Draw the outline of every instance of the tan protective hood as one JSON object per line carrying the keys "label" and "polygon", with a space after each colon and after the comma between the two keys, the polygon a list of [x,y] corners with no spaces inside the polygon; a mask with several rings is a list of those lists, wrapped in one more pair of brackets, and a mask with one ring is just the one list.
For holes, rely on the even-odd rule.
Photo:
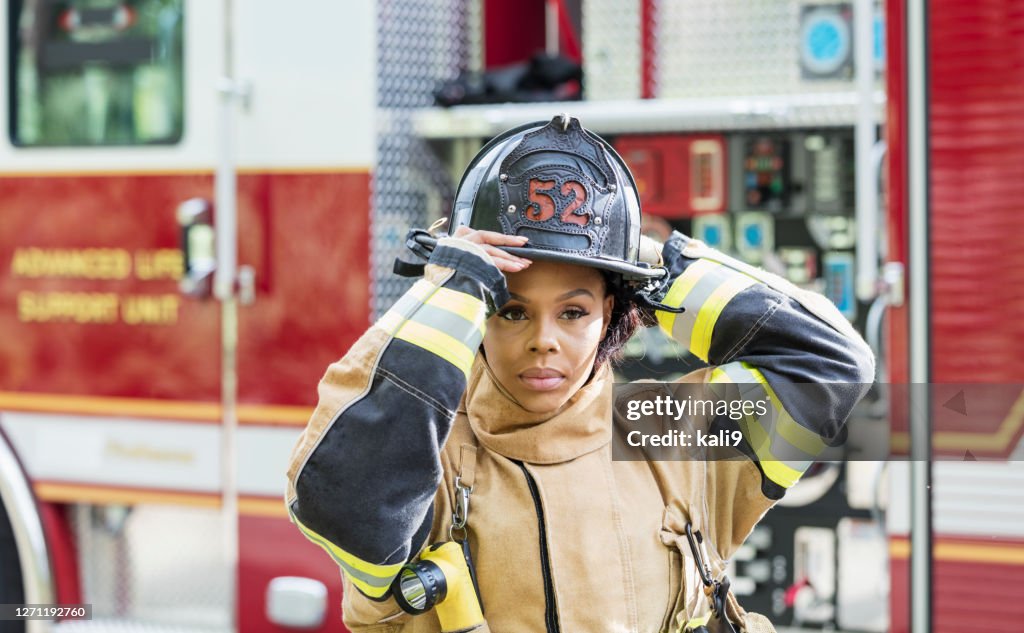
{"label": "tan protective hood", "polygon": [[527,411],[498,383],[482,354],[478,354],[472,369],[460,412],[466,414],[474,434],[482,445],[499,454],[514,460],[535,464],[553,464],[568,461],[594,451],[608,444],[611,438],[612,395],[613,377],[606,363],[597,369],[589,382],[576,392],[558,412],[539,413]]}

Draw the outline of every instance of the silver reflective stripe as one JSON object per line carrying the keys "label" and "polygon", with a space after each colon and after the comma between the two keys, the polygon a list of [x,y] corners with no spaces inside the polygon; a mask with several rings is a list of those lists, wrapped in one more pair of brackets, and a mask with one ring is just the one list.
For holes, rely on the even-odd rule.
{"label": "silver reflective stripe", "polygon": [[372,575],[356,568],[340,557],[335,551],[337,547],[315,532],[306,527],[296,520],[293,513],[292,518],[300,527],[306,537],[322,547],[353,581],[358,581],[370,587],[386,590],[390,585],[397,574],[384,578]]}
{"label": "silver reflective stripe", "polygon": [[745,368],[742,363],[731,363],[719,368],[735,383],[752,380],[756,382],[745,382],[738,385],[741,398],[748,400],[768,398],[773,406],[780,414],[772,419],[771,426],[766,428],[771,433],[780,437],[796,449],[801,457],[815,458],[828,448],[828,447],[817,432],[800,424],[787,412],[779,399],[766,391],[762,383],[758,381],[752,370]]}
{"label": "silver reflective stripe", "polygon": [[726,267],[715,263],[697,282],[687,295],[683,298],[682,305],[686,307],[686,311],[677,315],[673,327],[672,338],[690,349],[693,330],[701,308],[715,291],[731,277],[737,273]]}
{"label": "silver reflective stripe", "polygon": [[478,325],[468,322],[458,314],[425,303],[413,315],[410,321],[432,328],[464,343],[470,352],[474,352],[483,338],[483,331]]}
{"label": "silver reflective stripe", "polygon": [[764,416],[748,416],[743,426],[744,434],[759,459],[777,461],[798,472],[804,472],[817,455],[802,450],[787,440],[783,435],[780,427],[786,423],[799,424],[794,420],[786,420],[789,416],[780,402],[769,394],[768,390],[758,381],[752,370],[745,368],[739,363],[729,363],[719,368],[738,389],[740,399],[753,402],[763,401],[770,405]]}
{"label": "silver reflective stripe", "polygon": [[389,311],[398,315],[404,320],[408,318],[424,301],[436,287],[425,280],[420,280],[408,291],[391,307]]}
{"label": "silver reflective stripe", "polygon": [[480,325],[470,322],[463,317],[447,310],[435,307],[429,304],[422,304],[409,320],[428,326],[446,334],[462,342],[472,351],[478,347],[483,337],[483,332]]}
{"label": "silver reflective stripe", "polygon": [[332,557],[352,579],[356,579],[370,586],[382,589],[387,589],[393,581],[394,577],[386,578],[380,578],[359,570],[348,564],[332,554]]}

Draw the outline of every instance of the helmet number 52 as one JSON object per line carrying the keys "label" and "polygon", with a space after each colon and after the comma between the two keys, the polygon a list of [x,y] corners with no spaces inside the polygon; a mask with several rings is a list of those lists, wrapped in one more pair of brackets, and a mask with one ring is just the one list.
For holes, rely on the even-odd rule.
{"label": "helmet number 52", "polygon": [[557,204],[564,207],[560,217],[562,223],[569,223],[585,226],[589,220],[589,213],[576,214],[574,212],[586,203],[586,189],[581,183],[574,181],[566,181],[559,190],[555,189],[556,182],[552,180],[542,180],[534,178],[529,181],[529,202],[526,214],[527,218],[534,221],[542,222],[554,216]]}

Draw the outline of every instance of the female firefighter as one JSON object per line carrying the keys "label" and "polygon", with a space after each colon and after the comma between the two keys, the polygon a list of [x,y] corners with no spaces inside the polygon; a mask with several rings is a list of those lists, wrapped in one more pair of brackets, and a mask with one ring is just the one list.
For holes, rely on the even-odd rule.
{"label": "female firefighter", "polygon": [[[508,131],[484,146],[463,177],[449,222],[450,236],[434,241],[424,232],[412,232],[410,244],[426,260],[425,275],[322,377],[318,406],[292,454],[286,503],[296,527],[330,554],[343,570],[343,622],[354,631],[632,631],[771,631],[764,617],[744,612],[728,592],[725,564],[766,511],[793,485],[818,451],[837,438],[852,409],[874,378],[874,359],[861,338],[827,300],[676,233],[662,247],[652,248],[639,237],[640,208],[632,177],[618,153],[574,119],[565,116]],[[619,433],[618,400],[667,393],[665,385],[643,383],[614,391],[610,360],[640,324],[656,322],[709,366],[681,379],[698,388],[739,384],[732,398],[761,404],[737,420],[729,415],[686,416],[688,428],[739,439],[727,460],[613,460],[613,445],[625,436]],[[800,382],[829,386],[811,393],[799,388]],[[669,427],[681,418],[669,412],[659,420]]]}

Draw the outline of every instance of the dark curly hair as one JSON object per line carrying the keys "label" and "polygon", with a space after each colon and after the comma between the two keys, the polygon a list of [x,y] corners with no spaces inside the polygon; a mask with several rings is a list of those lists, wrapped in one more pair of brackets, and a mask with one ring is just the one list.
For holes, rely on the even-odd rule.
{"label": "dark curly hair", "polygon": [[602,271],[605,282],[605,291],[614,297],[614,305],[605,338],[599,343],[595,363],[596,367],[607,361],[614,363],[621,361],[623,347],[639,328],[653,326],[658,323],[651,312],[640,307],[634,290],[623,284],[620,276],[613,273]]}

